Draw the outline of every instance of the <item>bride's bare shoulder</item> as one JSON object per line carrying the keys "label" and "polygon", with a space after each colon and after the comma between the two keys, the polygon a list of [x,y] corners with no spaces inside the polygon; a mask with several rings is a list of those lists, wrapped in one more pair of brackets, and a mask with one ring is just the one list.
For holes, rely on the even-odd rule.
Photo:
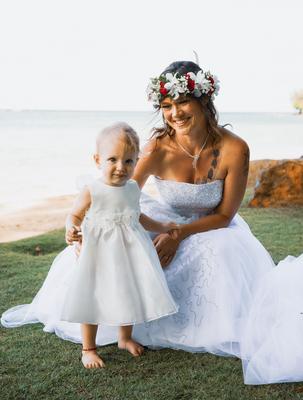
{"label": "bride's bare shoulder", "polygon": [[227,129],[223,127],[220,127],[219,130],[221,134],[222,149],[225,155],[228,156],[235,156],[235,155],[240,153],[247,152],[249,153],[249,147],[245,140],[239,136]]}
{"label": "bride's bare shoulder", "polygon": [[248,144],[240,137],[227,129],[222,127],[218,129],[220,129],[222,146],[221,147],[222,162],[221,164],[223,169],[228,172],[232,171],[243,170],[246,177],[249,169],[250,152]]}
{"label": "bride's bare shoulder", "polygon": [[148,141],[140,152],[139,160],[136,166],[135,171],[133,177],[136,180],[140,187],[142,187],[150,175],[161,175],[162,170],[168,153],[167,149],[168,145],[168,141],[166,137],[162,137],[161,139],[157,138],[152,138]]}

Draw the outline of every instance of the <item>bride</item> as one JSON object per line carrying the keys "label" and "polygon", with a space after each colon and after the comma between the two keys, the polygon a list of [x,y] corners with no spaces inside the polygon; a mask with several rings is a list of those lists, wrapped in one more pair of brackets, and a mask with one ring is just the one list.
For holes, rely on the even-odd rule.
{"label": "bride", "polygon": [[[194,352],[208,352],[220,355],[231,355],[243,358],[245,382],[254,384],[293,380],[285,375],[285,368],[276,369],[276,364],[270,362],[272,341],[265,337],[272,327],[273,319],[260,317],[264,304],[258,296],[261,283],[271,286],[268,277],[276,269],[270,255],[253,235],[245,222],[237,213],[245,192],[249,165],[249,148],[242,139],[219,125],[213,101],[219,90],[218,79],[209,72],[203,72],[196,63],[179,61],[173,63],[156,78],[151,79],[148,89],[148,97],[163,115],[163,127],[154,129],[153,136],[145,148],[136,168],[134,178],[142,188],[149,176],[153,176],[161,201],[156,200],[143,193],[141,204],[142,212],[161,221],[173,220],[181,225],[178,236],[173,238],[166,234],[155,235],[154,242],[171,292],[179,307],[179,313],[156,321],[136,326],[134,330],[134,338],[144,345],[156,348],[166,347]],[[74,253],[65,250],[59,255],[41,289],[31,304],[14,307],[3,314],[1,321],[4,326],[11,327],[41,321],[45,326],[44,331],[54,332],[61,338],[77,342],[81,341],[79,325],[58,320],[57,311],[62,294],[56,292],[56,283],[68,273],[69,259],[75,257]],[[117,341],[116,328],[107,327],[98,333],[97,344],[103,345]],[[267,347],[264,357],[254,357],[265,343]],[[270,307],[278,307],[276,303],[271,305],[267,304],[267,315],[271,315]],[[56,304],[49,304],[50,293],[56,300]],[[294,380],[303,379],[303,372],[295,376]],[[301,365],[303,365],[303,352],[301,344]],[[256,320],[264,325],[260,326],[253,325]],[[77,238],[68,237],[69,243]]]}

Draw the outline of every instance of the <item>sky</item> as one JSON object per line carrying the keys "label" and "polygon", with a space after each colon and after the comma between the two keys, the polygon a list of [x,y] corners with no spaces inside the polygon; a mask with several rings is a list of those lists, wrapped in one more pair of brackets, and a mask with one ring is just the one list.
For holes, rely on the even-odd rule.
{"label": "sky", "polygon": [[198,53],[201,67],[217,75],[221,83],[221,90],[215,102],[219,112],[292,112],[291,95],[295,91],[303,88],[303,44],[302,35],[303,1],[299,0],[151,0],[0,0],[0,109],[115,110],[151,110],[152,106],[147,101],[145,91],[149,78],[160,74],[173,60],[195,60],[193,50]]}

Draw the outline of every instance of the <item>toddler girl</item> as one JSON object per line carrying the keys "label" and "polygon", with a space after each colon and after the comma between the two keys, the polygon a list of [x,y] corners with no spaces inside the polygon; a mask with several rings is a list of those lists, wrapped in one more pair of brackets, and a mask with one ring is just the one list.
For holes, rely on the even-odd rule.
{"label": "toddler girl", "polygon": [[82,190],[67,220],[66,237],[69,244],[78,239],[79,234],[83,235],[81,251],[78,259],[74,267],[62,308],[61,320],[80,323],[83,341],[82,362],[85,368],[97,368],[104,367],[104,363],[96,351],[96,337],[98,325],[119,326],[118,343],[119,348],[128,350],[134,357],[143,354],[143,347],[132,339],[132,325],[153,320],[177,312],[177,308],[167,286],[163,272],[151,239],[144,229],[155,232],[166,232],[178,228],[174,223],[161,223],[153,220],[140,212],[139,204],[140,190],[136,182],[130,179],[137,161],[139,149],[139,139],[134,130],[125,123],[119,123],[102,130],[97,139],[97,150],[94,158],[102,176]]}

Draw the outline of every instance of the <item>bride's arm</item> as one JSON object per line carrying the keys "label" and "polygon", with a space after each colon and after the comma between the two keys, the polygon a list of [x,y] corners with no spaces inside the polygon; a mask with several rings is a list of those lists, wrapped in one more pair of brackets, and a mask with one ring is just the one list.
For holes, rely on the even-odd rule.
{"label": "bride's arm", "polygon": [[140,188],[142,188],[150,175],[161,175],[162,171],[164,171],[168,168],[166,157],[166,151],[163,145],[163,139],[160,141],[156,139],[150,139],[147,143],[143,149],[140,153],[139,160],[135,168],[133,177],[137,182]]}

